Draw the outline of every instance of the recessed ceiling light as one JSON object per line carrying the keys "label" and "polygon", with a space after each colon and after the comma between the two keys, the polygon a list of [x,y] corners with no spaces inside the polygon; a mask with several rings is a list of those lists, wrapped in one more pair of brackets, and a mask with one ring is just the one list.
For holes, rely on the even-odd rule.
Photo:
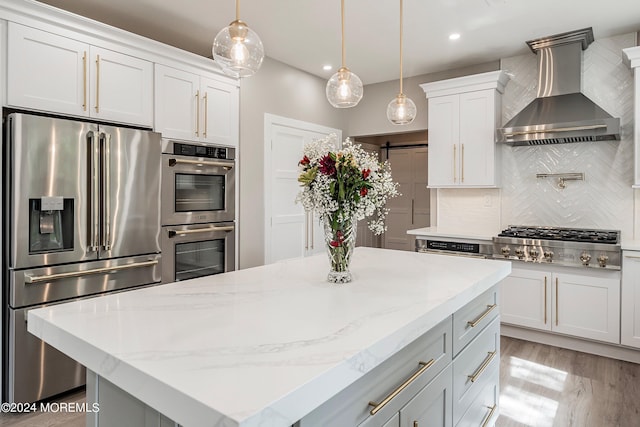
{"label": "recessed ceiling light", "polygon": [[453,33],[449,35],[449,39],[452,40],[456,40],[460,38],[460,34],[458,33]]}
{"label": "recessed ceiling light", "polygon": [[323,68],[323,70],[328,71],[332,70],[333,67],[330,65],[324,65]]}

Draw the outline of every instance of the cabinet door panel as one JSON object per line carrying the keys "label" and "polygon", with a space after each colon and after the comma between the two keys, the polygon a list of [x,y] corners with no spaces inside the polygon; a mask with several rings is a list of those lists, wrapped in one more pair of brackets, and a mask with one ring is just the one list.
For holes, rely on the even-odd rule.
{"label": "cabinet door panel", "polygon": [[525,270],[513,268],[511,274],[500,283],[501,307],[501,322],[531,328],[547,330],[551,330],[551,299],[550,290],[551,274],[547,272]]}
{"label": "cabinet door panel", "polygon": [[495,91],[491,90],[464,93],[460,95],[460,170],[459,183],[463,185],[484,186],[495,185],[495,163],[494,154],[495,140],[494,105]]}
{"label": "cabinet door panel", "polygon": [[89,61],[89,45],[75,40],[9,22],[8,33],[8,70],[7,103],[12,106],[82,116],[88,115],[88,99],[87,86],[88,70],[84,70],[85,61]]}
{"label": "cabinet door panel", "polygon": [[555,311],[552,328],[555,332],[564,333],[597,340],[615,343],[620,343],[620,278],[597,277],[559,273],[553,275],[554,287],[553,299]]}
{"label": "cabinet door panel", "polygon": [[430,383],[426,386],[404,407],[400,410],[400,423],[401,427],[443,427],[452,426],[452,383],[451,364]]}
{"label": "cabinet door panel", "polygon": [[151,127],[153,122],[153,66],[150,62],[112,51],[91,46],[90,77],[90,116],[110,121],[136,124]]}
{"label": "cabinet door panel", "polygon": [[640,348],[640,252],[629,251],[625,251],[623,259],[622,278],[621,335],[621,344]]}
{"label": "cabinet door panel", "polygon": [[190,140],[198,139],[197,128],[199,121],[197,117],[198,103],[196,96],[199,92],[199,76],[183,71],[160,65],[155,65],[155,130],[162,133],[163,137]]}
{"label": "cabinet door panel", "polygon": [[238,114],[239,103],[238,96],[238,87],[211,79],[202,78],[200,87],[202,95],[202,136],[206,141],[218,144],[237,146],[238,144],[239,127]]}
{"label": "cabinet door panel", "polygon": [[428,121],[429,137],[428,182],[429,186],[450,186],[457,184],[460,170],[458,165],[459,149],[458,145],[459,137],[459,95],[452,95],[429,99],[429,108]]}

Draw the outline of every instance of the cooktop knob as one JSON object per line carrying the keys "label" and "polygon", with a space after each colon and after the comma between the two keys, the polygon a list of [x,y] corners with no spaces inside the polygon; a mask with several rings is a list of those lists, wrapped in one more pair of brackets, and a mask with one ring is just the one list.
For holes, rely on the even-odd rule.
{"label": "cooktop knob", "polygon": [[534,247],[529,250],[529,254],[531,257],[531,258],[535,260],[538,259],[539,255],[539,252],[537,248]]}
{"label": "cooktop knob", "polygon": [[524,257],[524,248],[517,248],[515,251],[516,256],[520,259],[523,259]]}
{"label": "cooktop knob", "polygon": [[602,267],[606,267],[607,262],[609,259],[608,255],[602,254],[598,257],[598,262],[601,268]]}
{"label": "cooktop knob", "polygon": [[510,248],[507,246],[505,246],[501,248],[501,252],[504,257],[507,258],[509,257],[510,252]]}
{"label": "cooktop knob", "polygon": [[581,260],[583,265],[586,266],[588,266],[590,262],[591,258],[591,255],[586,252],[583,252],[580,256],[580,260]]}
{"label": "cooktop knob", "polygon": [[552,262],[553,257],[554,253],[551,251],[544,251],[543,255],[545,260],[548,262]]}

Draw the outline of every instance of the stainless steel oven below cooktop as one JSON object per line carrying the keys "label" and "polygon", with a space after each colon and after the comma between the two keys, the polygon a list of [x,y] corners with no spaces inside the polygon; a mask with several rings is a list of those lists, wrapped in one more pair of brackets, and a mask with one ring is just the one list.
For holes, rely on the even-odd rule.
{"label": "stainless steel oven below cooktop", "polygon": [[506,259],[538,263],[550,263],[567,266],[603,268],[620,270],[621,263],[620,230],[612,230],[550,227],[538,226],[510,226],[493,238],[493,258]]}

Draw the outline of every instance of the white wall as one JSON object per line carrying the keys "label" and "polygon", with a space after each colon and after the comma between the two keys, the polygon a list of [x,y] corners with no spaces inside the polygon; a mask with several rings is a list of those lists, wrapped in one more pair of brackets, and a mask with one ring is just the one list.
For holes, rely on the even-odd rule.
{"label": "white wall", "polygon": [[[634,203],[634,192],[631,188],[633,175],[633,143],[632,139],[633,121],[633,84],[631,71],[622,62],[622,48],[635,46],[635,33],[597,40],[583,53],[583,93],[615,117],[621,118],[621,140],[526,147],[502,146],[502,190],[451,190],[438,192],[439,226],[491,235],[508,225],[536,225],[620,229],[624,238],[631,238],[634,233],[634,211],[640,210]],[[510,74],[512,80],[507,84],[503,98],[503,123],[509,120],[535,97],[537,83],[536,56],[531,53],[502,60],[502,68]],[[585,172],[586,181],[570,181],[564,190],[559,189],[554,179],[536,179],[535,174],[544,173]]]}
{"label": "white wall", "polygon": [[239,159],[239,268],[246,268],[264,264],[264,199],[263,195],[264,137],[264,114],[268,113],[344,130],[347,117],[345,110],[335,109],[327,101],[325,95],[326,81],[317,77],[270,58],[266,58],[261,68],[254,76],[241,80],[240,89],[240,136]]}

